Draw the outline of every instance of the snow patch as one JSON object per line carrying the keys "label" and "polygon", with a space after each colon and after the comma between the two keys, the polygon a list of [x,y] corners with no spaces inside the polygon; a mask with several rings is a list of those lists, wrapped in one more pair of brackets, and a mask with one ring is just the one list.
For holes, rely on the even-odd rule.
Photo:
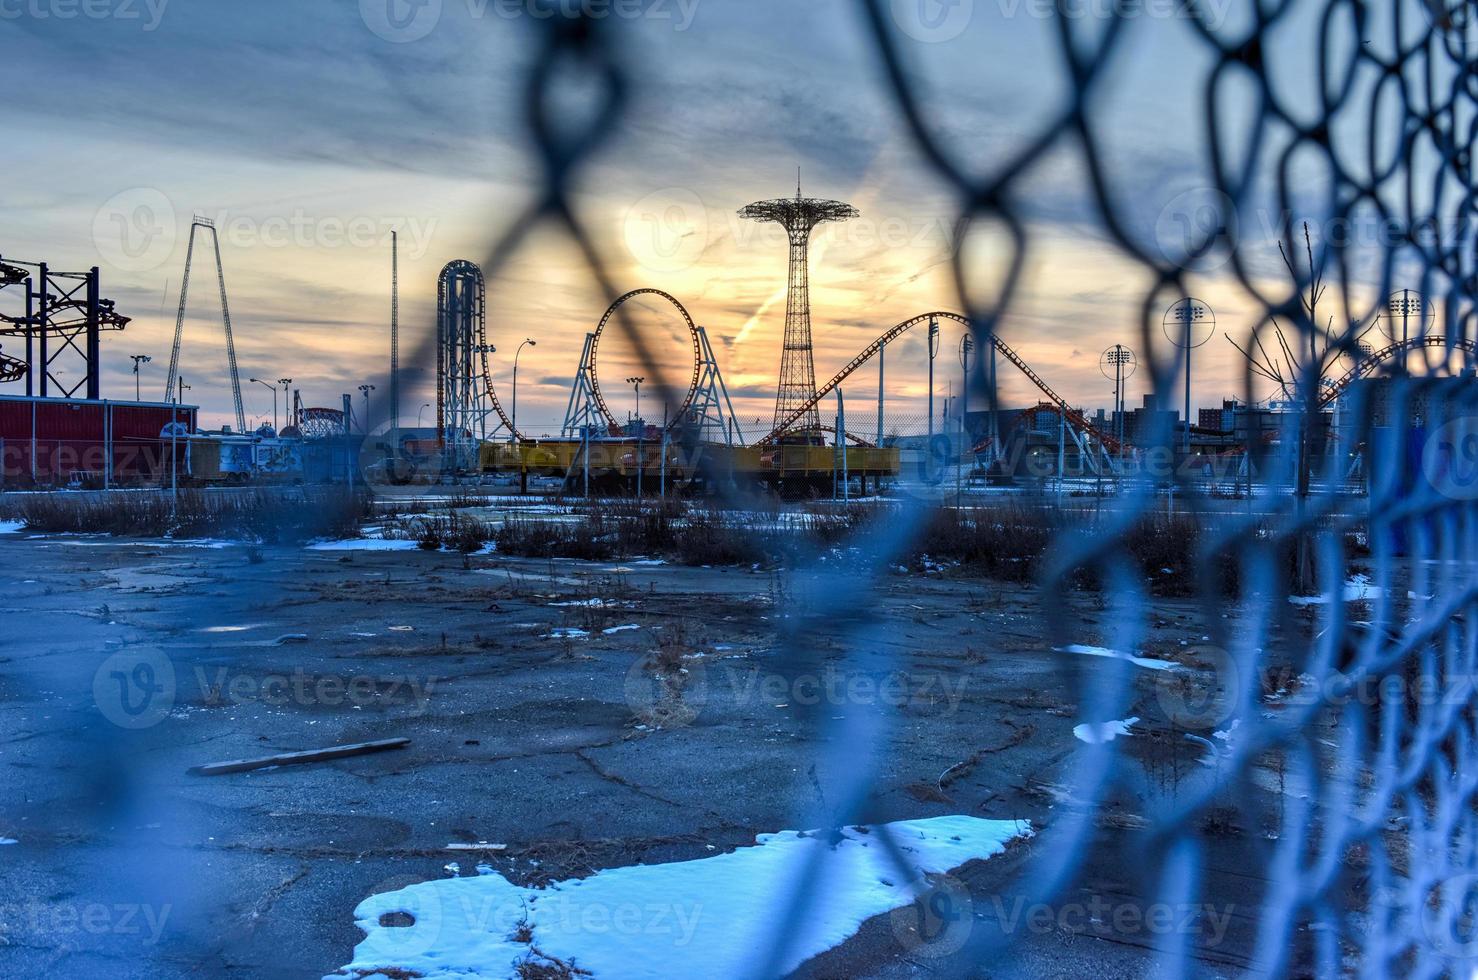
{"label": "snow patch", "polygon": [[361,538],[315,542],[307,546],[308,550],[323,551],[400,551],[415,550],[420,547],[417,541],[374,538]]}
{"label": "snow patch", "polygon": [[1074,727],[1073,734],[1079,740],[1089,744],[1099,744],[1111,741],[1120,735],[1127,736],[1132,734],[1129,728],[1141,720],[1136,716],[1121,720],[1114,720],[1098,723],[1084,723]]}
{"label": "snow patch", "polygon": [[[1350,577],[1344,584],[1341,597],[1343,602],[1373,601],[1379,598],[1382,590],[1371,585],[1369,575],[1357,574]],[[1310,606],[1327,604],[1330,600],[1328,595],[1320,595],[1307,596],[1289,596],[1287,601],[1297,606]]]}
{"label": "snow patch", "polygon": [[5,520],[0,522],[0,534],[18,533],[24,530],[24,522],[18,521]]}
{"label": "snow patch", "polygon": [[1078,644],[1074,644],[1056,649],[1061,652],[1128,660],[1135,665],[1149,669],[1158,670],[1169,670],[1176,669],[1178,665],[1169,661],[1133,656],[1124,652],[1101,647]]}
{"label": "snow patch", "polygon": [[[608,869],[584,879],[558,882],[545,889],[517,887],[494,871],[474,877],[443,878],[368,897],[355,910],[356,924],[367,934],[341,973],[362,975],[391,967],[427,978],[516,977],[518,965],[533,957],[532,949],[603,978],[728,977],[754,975],[771,949],[776,911],[817,857],[811,899],[797,920],[787,924],[792,944],[777,972],[789,973],[809,959],[846,941],[870,918],[907,905],[929,889],[923,874],[947,872],[969,861],[998,855],[1012,839],[1033,834],[1029,822],[950,816],[886,824],[908,867],[900,869],[880,844],[877,828],[846,827],[834,845],[828,836],[792,831],[759,835],[754,846],[699,860]],[[380,925],[385,916],[414,917],[411,925]],[[517,941],[522,924],[530,941]]]}
{"label": "snow patch", "polygon": [[610,635],[624,631],[637,630],[640,628],[638,624],[625,624],[606,628],[601,631],[603,635]]}

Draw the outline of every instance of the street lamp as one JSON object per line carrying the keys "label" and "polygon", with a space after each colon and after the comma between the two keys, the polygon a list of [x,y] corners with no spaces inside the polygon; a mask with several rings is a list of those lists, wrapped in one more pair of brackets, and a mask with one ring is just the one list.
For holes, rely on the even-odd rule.
{"label": "street lamp", "polygon": [[[491,344],[484,343],[472,345],[469,349],[472,353],[481,355],[484,367],[486,367],[486,355],[496,353],[496,346]],[[486,413],[479,412],[477,418],[479,428],[478,439],[484,442],[487,438],[486,421]]]}
{"label": "street lamp", "polygon": [[177,506],[178,486],[178,425],[178,406],[184,403],[184,392],[192,388],[185,383],[183,376],[178,376],[178,388],[179,392],[176,409],[172,411],[170,426],[171,440],[171,491],[172,507]]}
{"label": "street lamp", "polygon": [[431,407],[429,403],[423,403],[418,410],[417,421],[417,429],[419,430],[422,426],[422,419],[425,409]]}
{"label": "street lamp", "polygon": [[638,437],[637,452],[637,497],[640,501],[642,490],[643,462],[643,446],[644,426],[641,418],[640,407],[640,386],[645,380],[644,376],[633,376],[626,379],[627,383],[633,384],[635,389],[636,405],[636,421]]}
{"label": "street lamp", "polygon": [[966,333],[962,338],[959,351],[960,362],[963,370],[962,391],[960,400],[961,428],[962,434],[965,430],[968,401],[969,367],[970,356],[974,348],[974,341],[970,334]]}
{"label": "street lamp", "polygon": [[376,386],[369,384],[362,384],[357,389],[363,394],[365,406],[364,411],[364,418],[362,422],[362,430],[368,435],[369,411],[369,400],[370,392],[376,390]]}
{"label": "street lamp", "polygon": [[518,362],[522,349],[526,346],[536,346],[536,341],[527,337],[516,349],[513,365],[512,408],[512,426],[511,441],[517,442],[517,401],[518,379]]}
{"label": "street lamp", "polygon": [[140,365],[143,363],[149,363],[153,359],[148,355],[129,355],[133,362],[133,372],[135,376],[136,388],[136,402],[141,401],[140,386]]}
{"label": "street lamp", "polygon": [[289,378],[279,378],[276,383],[283,386],[283,409],[284,413],[289,413],[291,404],[289,397],[289,385],[293,384],[293,379]]}
{"label": "street lamp", "polygon": [[274,422],[273,427],[275,432],[278,428],[277,390],[275,386],[265,381],[254,378],[249,378],[249,382],[259,384],[269,388],[271,390],[273,398],[274,412],[273,416]]}
{"label": "street lamp", "polygon": [[931,447],[934,431],[933,427],[934,387],[934,362],[939,346],[940,331],[937,319],[931,318],[928,331],[928,436]]}

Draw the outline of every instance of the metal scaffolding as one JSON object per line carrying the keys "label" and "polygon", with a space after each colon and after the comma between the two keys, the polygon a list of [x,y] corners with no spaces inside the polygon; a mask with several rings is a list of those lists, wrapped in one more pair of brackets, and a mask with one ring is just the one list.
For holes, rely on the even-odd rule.
{"label": "metal scaffolding", "polygon": [[103,331],[123,329],[131,319],[116,312],[114,301],[101,299],[98,267],[82,272],[57,272],[46,263],[0,258],[0,289],[21,285],[24,295],[25,312],[19,316],[0,314],[0,335],[25,338],[25,359],[0,354],[0,382],[26,380],[26,396],[75,398],[82,391],[82,398],[100,399],[100,336]]}

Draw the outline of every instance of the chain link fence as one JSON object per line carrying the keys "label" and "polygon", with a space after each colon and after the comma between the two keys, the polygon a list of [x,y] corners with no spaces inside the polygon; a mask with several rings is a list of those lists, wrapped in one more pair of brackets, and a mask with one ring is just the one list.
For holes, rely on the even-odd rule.
{"label": "chain link fence", "polygon": [[[1281,490],[1259,496],[1256,516],[1214,503],[1194,474],[1127,483],[1116,507],[1088,514],[1054,538],[1039,595],[1042,634],[1064,649],[1094,631],[1110,653],[1087,671],[1065,656],[1061,682],[1074,690],[1082,724],[1114,727],[1130,716],[1145,738],[1100,738],[1083,747],[1016,876],[1016,902],[1060,910],[1087,877],[1113,875],[1113,888],[1148,908],[1199,910],[1191,925],[1137,930],[1159,976],[1246,971],[1257,974],[1462,975],[1478,952],[1473,689],[1478,585],[1474,564],[1478,424],[1463,342],[1472,337],[1474,270],[1472,136],[1478,109],[1472,6],[1440,0],[1373,5],[1349,0],[1260,0],[1237,11],[1191,0],[1173,9],[1199,47],[1183,86],[1201,101],[1197,188],[1147,217],[1107,157],[1127,39],[1146,6],[1123,0],[1090,15],[1066,1],[1044,10],[1054,34],[1058,100],[1051,112],[1025,120],[985,166],[941,134],[931,109],[952,92],[919,81],[928,43],[972,6],[859,0],[857,6],[881,87],[896,109],[899,130],[957,200],[957,241],[990,227],[1006,244],[988,266],[952,253],[957,299],[982,350],[1017,300],[1027,251],[1039,246],[1029,216],[1034,173],[1070,159],[1092,200],[1092,233],[1142,272],[1140,358],[1161,397],[1172,398],[1187,353],[1163,334],[1160,314],[1204,273],[1227,277],[1256,314],[1226,331],[1248,350],[1245,397],[1256,394],[1260,349],[1287,368],[1282,436],[1259,448],[1261,477]],[[537,228],[563,231],[609,300],[622,292],[579,212],[571,187],[631,119],[634,84],[617,22],[552,8],[521,94],[526,139],[542,175],[518,215],[497,217],[482,267],[492,283]],[[869,614],[870,598],[938,504],[923,499],[900,502],[896,518],[857,532],[845,569],[817,560],[795,580],[822,597],[785,624],[786,659],[798,677],[821,668],[818,635],[852,649],[885,649],[892,625]],[[994,964],[1029,955],[1031,930],[991,911],[967,885],[941,876],[924,882],[903,929],[910,960],[946,975],[989,975]],[[1193,594],[1181,607],[1205,634],[1170,670],[1146,671],[1135,660],[1164,616],[1124,541],[1136,522],[1170,497],[1198,526]],[[819,707],[807,719],[824,762],[851,775],[828,815],[837,828],[860,820],[869,785],[889,750],[890,720],[830,721]],[[1434,311],[1393,344],[1423,340],[1415,362],[1402,349],[1343,395],[1332,429],[1315,425],[1329,380],[1370,354],[1368,331],[1391,313],[1387,297],[1401,288],[1419,291]],[[756,961],[756,976],[780,973],[806,909],[823,899],[825,854],[820,852],[788,894],[775,896],[770,945]],[[639,332],[619,314],[615,320],[663,395],[671,385]],[[1068,598],[1086,574],[1099,584],[1103,617],[1089,621]],[[1238,223],[1272,209],[1274,240],[1237,234]],[[1220,908],[1234,913],[1220,949],[1201,925]],[[1344,492],[1351,459],[1363,468],[1368,497]],[[1282,251],[1287,275],[1268,275],[1266,253]],[[565,87],[589,102],[577,115],[566,114]],[[1150,446],[1172,446],[1168,424],[1149,438]],[[1339,235],[1338,230],[1376,226],[1379,236]]]}

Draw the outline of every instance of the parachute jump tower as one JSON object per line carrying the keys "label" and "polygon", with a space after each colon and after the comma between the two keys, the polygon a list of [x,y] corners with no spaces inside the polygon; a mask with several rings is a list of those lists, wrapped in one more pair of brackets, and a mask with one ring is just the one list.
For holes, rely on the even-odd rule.
{"label": "parachute jump tower", "polygon": [[774,420],[777,429],[799,409],[809,404],[795,429],[813,433],[819,429],[820,421],[814,402],[816,392],[808,284],[808,248],[811,229],[824,222],[857,218],[858,210],[843,202],[802,197],[798,175],[796,198],[768,200],[753,203],[739,210],[739,217],[778,223],[786,229],[789,241],[789,261],[785,329]]}

